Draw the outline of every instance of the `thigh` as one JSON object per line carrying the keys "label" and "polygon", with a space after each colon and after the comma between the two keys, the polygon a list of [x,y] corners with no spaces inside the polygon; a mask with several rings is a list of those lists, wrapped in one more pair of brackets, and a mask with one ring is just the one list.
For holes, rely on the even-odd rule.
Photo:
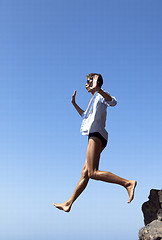
{"label": "thigh", "polygon": [[86,160],[87,167],[88,171],[91,171],[98,170],[100,155],[103,149],[101,146],[102,146],[102,143],[100,139],[96,137],[95,138],[94,136],[90,138],[88,144]]}

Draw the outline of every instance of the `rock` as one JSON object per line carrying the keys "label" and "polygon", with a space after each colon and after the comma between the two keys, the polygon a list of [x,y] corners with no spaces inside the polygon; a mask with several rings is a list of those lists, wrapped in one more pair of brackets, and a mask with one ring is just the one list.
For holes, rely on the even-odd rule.
{"label": "rock", "polygon": [[158,192],[160,205],[162,209],[162,190]]}
{"label": "rock", "polygon": [[157,219],[160,221],[162,221],[162,209],[159,209],[157,215]]}
{"label": "rock", "polygon": [[159,190],[152,189],[150,192],[150,194],[148,198],[149,198],[149,201],[145,202],[142,206],[142,209],[144,217],[144,221],[145,225],[146,225],[152,222],[152,221],[157,219],[157,213],[158,211],[161,207],[159,196],[160,195],[159,192],[161,192],[162,194],[162,189],[161,191]]}
{"label": "rock", "polygon": [[153,189],[150,191],[149,200],[142,205],[142,211],[143,211],[145,227],[141,228],[139,232],[139,239],[142,240],[162,240],[162,190],[157,190]]}
{"label": "rock", "polygon": [[139,234],[139,239],[142,240],[161,240],[162,238],[162,221],[156,220],[153,221],[149,224],[148,224],[143,228],[140,229]]}

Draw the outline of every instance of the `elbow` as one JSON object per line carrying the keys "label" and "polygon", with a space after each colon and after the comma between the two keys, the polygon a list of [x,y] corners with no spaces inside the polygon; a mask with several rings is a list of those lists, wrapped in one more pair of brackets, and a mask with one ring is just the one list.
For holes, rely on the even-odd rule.
{"label": "elbow", "polygon": [[117,105],[117,101],[115,100],[114,102],[114,106],[116,106]]}
{"label": "elbow", "polygon": [[110,101],[110,106],[114,107],[115,106],[117,105],[117,100],[114,98],[113,97],[111,103]]}

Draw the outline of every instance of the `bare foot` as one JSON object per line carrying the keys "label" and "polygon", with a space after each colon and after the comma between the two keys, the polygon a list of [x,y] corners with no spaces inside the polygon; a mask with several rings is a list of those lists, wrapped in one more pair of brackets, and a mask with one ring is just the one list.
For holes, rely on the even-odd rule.
{"label": "bare foot", "polygon": [[129,196],[129,199],[128,203],[129,203],[133,200],[134,196],[135,186],[136,188],[137,182],[135,180],[134,181],[130,181],[130,182],[127,186],[126,188]]}
{"label": "bare foot", "polygon": [[69,212],[71,208],[71,204],[70,204],[67,202],[60,204],[53,203],[54,206],[60,210],[64,210],[65,212]]}

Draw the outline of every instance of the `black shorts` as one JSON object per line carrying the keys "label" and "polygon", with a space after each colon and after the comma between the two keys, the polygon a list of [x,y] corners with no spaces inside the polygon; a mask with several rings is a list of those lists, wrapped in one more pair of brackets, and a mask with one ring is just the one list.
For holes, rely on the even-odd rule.
{"label": "black shorts", "polygon": [[102,143],[102,146],[101,147],[105,148],[107,144],[107,140],[98,132],[92,132],[94,133],[89,133],[88,140],[92,137],[94,136],[100,139]]}

